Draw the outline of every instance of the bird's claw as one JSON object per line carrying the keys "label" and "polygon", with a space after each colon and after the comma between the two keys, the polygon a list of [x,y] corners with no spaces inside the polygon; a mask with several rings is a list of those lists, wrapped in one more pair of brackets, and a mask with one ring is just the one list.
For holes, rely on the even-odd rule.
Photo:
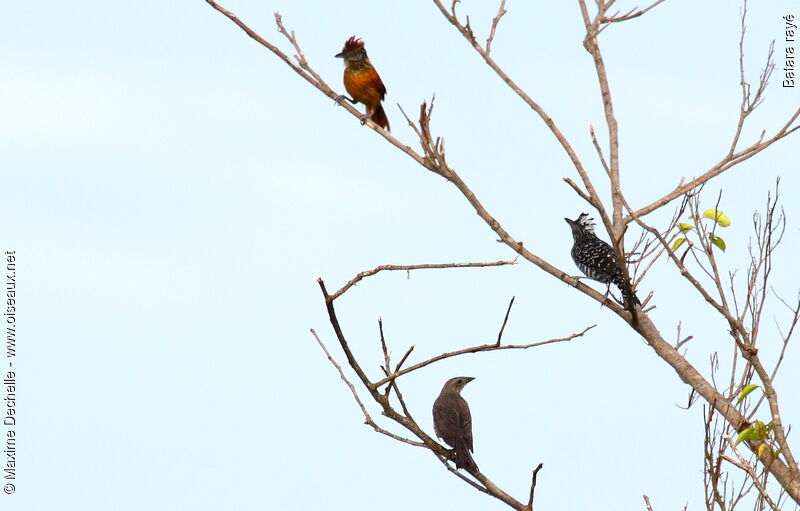
{"label": "bird's claw", "polygon": [[336,106],[341,106],[344,99],[346,99],[345,95],[338,95],[334,100]]}
{"label": "bird's claw", "polygon": [[365,125],[366,121],[368,118],[369,117],[365,114],[360,117],[360,121],[362,126]]}

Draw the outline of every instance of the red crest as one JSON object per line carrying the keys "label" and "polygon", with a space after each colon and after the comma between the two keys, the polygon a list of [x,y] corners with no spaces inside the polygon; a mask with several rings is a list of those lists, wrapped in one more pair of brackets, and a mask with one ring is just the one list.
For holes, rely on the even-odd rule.
{"label": "red crest", "polygon": [[345,43],[341,53],[347,53],[356,50],[364,48],[364,43],[361,39],[357,39],[353,36],[348,39]]}

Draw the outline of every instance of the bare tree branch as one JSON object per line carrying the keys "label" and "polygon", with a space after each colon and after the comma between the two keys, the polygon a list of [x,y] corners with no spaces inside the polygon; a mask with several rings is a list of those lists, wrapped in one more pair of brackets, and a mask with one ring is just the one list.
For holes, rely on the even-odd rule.
{"label": "bare tree branch", "polygon": [[420,264],[410,265],[381,265],[371,270],[361,272],[348,282],[340,289],[331,295],[331,300],[335,300],[363,279],[376,274],[382,271],[408,271],[424,269],[472,268],[481,267],[490,267],[516,264],[516,259],[514,260],[507,260],[491,262],[457,263]]}
{"label": "bare tree branch", "polygon": [[543,468],[543,463],[540,462],[537,467],[533,470],[532,475],[532,480],[530,488],[529,497],[527,508],[532,510],[533,508],[534,495],[537,479],[538,472]]}
{"label": "bare tree branch", "polygon": [[743,470],[749,475],[751,480],[757,489],[762,498],[767,502],[772,511],[779,511],[779,509],[769,495],[765,487],[761,484],[760,479],[753,468],[741,454],[734,444],[730,436],[727,435],[723,437],[737,457],[738,461],[732,459],[726,456],[722,456],[725,460]]}
{"label": "bare tree branch", "polygon": [[[626,287],[631,285],[625,260],[623,237],[627,224],[634,222],[653,238],[638,257],[640,262],[646,255],[656,259],[666,254],[679,271],[728,323],[735,344],[734,367],[739,353],[747,362],[741,376],[742,385],[756,374],[763,384],[765,398],[770,406],[778,450],[775,455],[770,449],[757,458],[795,502],[800,502],[800,479],[796,463],[788,446],[778,407],[777,394],[771,381],[772,377],[760,360],[755,346],[761,312],[766,294],[768,265],[754,268],[760,280],[748,288],[754,302],[745,302],[742,311],[734,300],[735,315],[721,287],[721,277],[713,257],[701,260],[691,246],[680,259],[670,250],[669,237],[674,225],[663,231],[644,223],[643,217],[674,200],[698,189],[709,180],[754,156],[799,129],[800,107],[793,113],[783,127],[765,140],[764,132],[751,146],[737,151],[745,118],[762,102],[771,71],[772,47],[754,95],[744,79],[743,51],[745,7],[742,16],[742,36],[740,40],[740,74],[743,96],[738,125],[728,154],[702,175],[678,187],[650,204],[635,210],[627,203],[620,186],[618,126],[615,118],[608,79],[597,39],[602,30],[613,23],[639,16],[660,4],[661,0],[638,12],[634,9],[623,15],[605,16],[615,0],[595,0],[596,13],[591,16],[584,0],[579,1],[586,31],[585,45],[594,61],[609,134],[607,162],[592,129],[592,141],[610,181],[613,208],[609,216],[588,174],[570,144],[546,112],[509,78],[490,56],[491,45],[500,19],[506,12],[502,0],[485,46],[478,44],[468,16],[462,23],[455,12],[457,0],[453,0],[449,12],[439,0],[433,0],[441,12],[498,75],[546,124],[573,163],[583,183],[582,188],[570,180],[565,180],[577,193],[596,209],[610,235],[617,259],[625,274]],[[612,312],[628,323],[675,372],[724,419],[728,427],[738,432],[751,427],[748,418],[731,402],[736,392],[732,376],[730,388],[721,393],[676,349],[682,345],[680,338],[674,347],[666,341],[645,311],[629,306],[627,310],[539,257],[510,235],[483,205],[454,169],[447,164],[444,138],[433,134],[430,124],[433,105],[421,104],[418,125],[406,118],[419,139],[423,154],[418,153],[369,121],[370,127],[424,168],[443,177],[452,183],[484,221],[509,248],[539,268],[606,306]],[[583,335],[588,329],[568,337],[524,345],[499,345],[505,322],[498,336],[498,342],[454,351],[402,369],[412,350],[412,346],[392,371],[390,364],[391,354],[382,335],[384,379],[372,383],[353,355],[336,317],[333,301],[362,279],[385,269],[422,269],[425,265],[394,267],[388,265],[359,275],[332,296],[328,294],[323,282],[319,280],[332,326],[349,364],[387,418],[402,426],[422,441],[411,444],[428,448],[454,473],[474,486],[515,508],[531,510],[532,500],[525,506],[506,494],[479,472],[471,472],[472,480],[452,468],[446,460],[451,459],[451,453],[428,436],[411,418],[395,380],[403,375],[442,359],[462,354],[503,349],[521,349],[568,340]],[[211,0],[206,0],[208,4],[229,18],[250,36],[275,54],[308,82],[332,99],[339,97],[311,68],[293,32],[285,29],[280,16],[275,15],[279,30],[295,50],[294,60],[259,36],[232,14]],[[714,282],[719,299],[715,299],[687,269],[684,259],[690,251],[698,264]],[[390,402],[391,388],[395,390],[406,415],[395,410]],[[743,485],[738,497],[731,499],[731,508],[751,486]],[[362,114],[349,105],[343,106],[359,120]],[[703,237],[697,245],[710,252],[708,241]],[[517,260],[492,263],[464,263],[490,265],[513,264]],[[748,447],[755,452],[760,442],[749,442]],[[745,324],[745,311],[749,314],[750,327]],[[322,346],[344,379],[343,373]],[[388,383],[386,394],[378,389]],[[652,262],[645,264],[645,274]]]}
{"label": "bare tree branch", "polygon": [[338,372],[340,377],[348,387],[362,412],[365,418],[365,423],[372,427],[375,431],[401,442],[418,447],[425,447],[425,443],[417,442],[412,440],[395,434],[378,426],[372,418],[360,398],[355,388],[345,375],[341,367],[330,354],[328,350],[314,329],[311,329],[310,331],[325,354],[330,363],[335,367]]}
{"label": "bare tree branch", "polygon": [[479,345],[444,353],[410,366],[374,383],[374,387],[378,388],[394,379],[441,360],[462,355],[467,354],[505,350],[523,350],[555,343],[566,342],[581,337],[597,325],[591,325],[583,330],[565,337],[549,339],[528,344],[516,344],[497,345],[496,343]]}
{"label": "bare tree branch", "polygon": [[[741,27],[739,45],[739,61],[740,83],[742,90],[742,101],[740,107],[739,118],[732,142],[727,154],[715,165],[700,176],[684,184],[648,205],[641,208],[635,212],[635,216],[642,217],[654,211],[722,173],[756,155],[769,147],[774,143],[786,137],[800,128],[800,124],[792,126],[800,115],[800,108],[794,111],[785,124],[770,138],[765,141],[763,132],[759,139],[748,147],[735,153],[747,117],[763,102],[766,88],[774,66],[774,40],[769,48],[765,65],[759,77],[759,85],[754,96],[751,96],[750,86],[745,77],[744,66],[744,38],[746,30],[746,19],[747,5],[745,0],[741,15]],[[625,218],[626,224],[632,221],[632,215]]]}
{"label": "bare tree branch", "polygon": [[[476,481],[471,481],[452,467],[444,459],[452,459],[453,454],[451,450],[446,449],[424,432],[409,413],[405,415],[399,413],[392,406],[387,395],[382,394],[378,389],[382,384],[393,380],[412,369],[397,371],[387,380],[386,378],[377,383],[372,383],[366,375],[351,350],[339,323],[334,306],[334,301],[329,294],[322,279],[317,280],[323,295],[330,322],[348,362],[372,397],[374,401],[380,405],[384,416],[402,426],[419,438],[424,446],[433,452],[445,465],[454,474],[475,488],[505,503],[514,509],[520,511],[532,511],[531,507],[527,506],[512,497],[496,485],[476,468],[469,468],[465,469]],[[317,336],[315,336],[330,360],[336,366],[345,382],[351,387],[351,391],[357,396],[354,389],[345,378],[341,369],[333,360]],[[405,409],[405,405],[395,383],[395,390]],[[365,408],[357,397],[357,401],[362,407],[362,411],[368,416]],[[488,349],[502,349],[508,346],[496,348],[492,345],[488,345]],[[381,343],[385,345],[385,338]],[[404,438],[396,436],[398,440]]]}
{"label": "bare tree branch", "polygon": [[646,8],[637,10],[639,8],[634,8],[624,15],[620,16],[604,17],[601,19],[601,23],[608,24],[625,21],[639,17],[643,15],[652,9],[665,1],[666,0],[658,0]]}
{"label": "bare tree branch", "polygon": [[509,303],[506,313],[497,338],[496,346],[499,347],[501,342],[503,332],[506,326],[515,298],[516,297],[512,297]]}
{"label": "bare tree branch", "polygon": [[505,8],[505,4],[506,0],[501,0],[500,5],[498,9],[497,15],[493,18],[489,36],[486,40],[485,51],[488,56],[491,52],[491,45],[496,33],[496,30],[500,20],[507,12]]}
{"label": "bare tree branch", "polygon": [[[438,7],[443,16],[461,33],[496,74],[538,115],[553,134],[565,151],[581,177],[591,197],[598,197],[579,158],[569,142],[556,125],[552,118],[546,113],[544,109],[513,81],[476,40],[468,22],[462,25],[455,12],[455,0],[451,5],[450,12],[445,8],[441,0],[433,0],[434,4]],[[600,204],[599,197],[595,203]]]}

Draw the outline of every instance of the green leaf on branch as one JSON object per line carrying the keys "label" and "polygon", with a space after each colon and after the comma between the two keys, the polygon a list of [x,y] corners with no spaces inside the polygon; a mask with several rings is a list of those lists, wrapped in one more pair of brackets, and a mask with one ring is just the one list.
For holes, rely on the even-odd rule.
{"label": "green leaf on branch", "polygon": [[673,252],[677,250],[685,241],[686,243],[686,238],[679,238],[674,241],[674,242],[671,248]]}
{"label": "green leaf on branch", "polygon": [[753,439],[754,431],[753,427],[746,429],[739,433],[735,442],[734,441],[734,446],[738,445],[745,440],[749,440]]}
{"label": "green leaf on branch", "polygon": [[752,384],[745,386],[741,393],[737,400],[737,405],[741,403],[749,394],[760,387],[759,385],[755,384]]}
{"label": "green leaf on branch", "polygon": [[713,209],[709,209],[703,213],[703,217],[709,219],[713,220],[722,227],[728,227],[731,223],[730,219],[722,212],[718,210]]}
{"label": "green leaf on branch", "polygon": [[762,440],[768,437],[769,434],[773,427],[773,423],[766,424],[761,421],[755,421],[750,427],[740,432],[734,444],[737,445],[743,441],[751,441]]}
{"label": "green leaf on branch", "polygon": [[694,226],[690,224],[684,223],[679,223],[678,226],[681,231],[681,232],[685,233],[695,228],[694,227]]}
{"label": "green leaf on branch", "polygon": [[724,252],[726,248],[726,245],[723,239],[719,237],[712,234],[709,234],[709,238],[712,244],[716,246],[722,250]]}

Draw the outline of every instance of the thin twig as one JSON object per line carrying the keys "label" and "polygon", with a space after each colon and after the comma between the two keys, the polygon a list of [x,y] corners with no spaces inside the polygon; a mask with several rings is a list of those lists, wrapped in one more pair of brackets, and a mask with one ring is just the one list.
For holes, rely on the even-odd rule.
{"label": "thin twig", "polygon": [[491,45],[496,33],[496,30],[500,20],[508,11],[504,8],[506,0],[501,0],[497,15],[493,18],[489,36],[486,41],[485,51],[487,55],[491,53]]}
{"label": "thin twig", "polygon": [[361,400],[353,384],[346,377],[341,367],[330,354],[327,348],[314,329],[311,329],[310,331],[325,354],[330,363],[335,367],[338,372],[340,377],[348,387],[362,412],[365,418],[365,423],[372,427],[377,432],[383,434],[401,442],[418,447],[427,447],[424,443],[415,441],[401,436],[384,429],[377,425],[368,412],[365,406]]}
{"label": "thin twig", "polygon": [[[698,177],[676,188],[671,192],[658,199],[650,204],[639,209],[634,213],[638,218],[651,213],[672,201],[682,196],[720,174],[762,152],[773,144],[800,129],[800,125],[791,126],[800,116],[800,107],[789,117],[785,124],[769,139],[765,141],[759,141],[744,149],[731,155],[727,155],[710,169]],[[633,221],[633,214],[625,218],[626,223]]]}
{"label": "thin twig", "polygon": [[481,267],[490,267],[516,264],[516,259],[512,260],[506,260],[491,262],[457,263],[424,264],[406,265],[381,265],[371,270],[363,271],[358,274],[341,288],[330,296],[330,300],[335,300],[343,294],[350,288],[365,278],[376,274],[382,271],[408,271],[424,269],[468,268]]}
{"label": "thin twig", "polygon": [[392,380],[438,361],[449,358],[466,354],[513,349],[527,349],[554,343],[565,342],[581,337],[587,332],[597,325],[591,325],[580,332],[572,334],[566,337],[550,339],[529,344],[519,345],[505,345],[487,344],[479,345],[441,354],[421,362],[408,367],[395,373],[372,384],[373,388],[379,388]]}
{"label": "thin twig", "polygon": [[468,23],[466,25],[460,22],[455,11],[455,0],[452,4],[449,11],[443,4],[441,0],[432,0],[442,14],[465,38],[497,75],[538,115],[556,138],[565,151],[581,177],[591,196],[598,197],[578,156],[567,139],[559,129],[553,120],[539,104],[535,101],[520,87],[510,77],[494,60],[476,40]]}
{"label": "thin twig", "polygon": [[624,15],[622,16],[615,16],[608,18],[604,17],[601,19],[601,23],[608,24],[625,21],[642,16],[649,11],[660,4],[666,0],[658,0],[646,8],[636,11],[636,7]]}
{"label": "thin twig", "polygon": [[500,346],[502,335],[508,321],[511,309],[513,305],[515,298],[516,297],[512,296],[505,315],[503,322],[499,331],[496,346]]}
{"label": "thin twig", "polygon": [[381,346],[384,358],[384,371],[389,372],[390,370],[390,356],[388,348],[386,344],[384,335],[382,318],[378,317],[378,322]]}
{"label": "thin twig", "polygon": [[601,148],[600,147],[595,134],[594,126],[590,124],[590,135],[594,146],[603,167],[609,177],[611,172],[605,158]]}
{"label": "thin twig", "polygon": [[538,472],[543,468],[543,462],[540,462],[537,467],[533,470],[528,502],[527,507],[531,510],[533,509],[534,493],[537,481]]}
{"label": "thin twig", "polygon": [[402,366],[407,359],[413,351],[415,349],[415,345],[411,345],[403,356],[398,363],[394,370],[395,372],[399,371]]}
{"label": "thin twig", "polygon": [[732,459],[726,456],[722,456],[725,460],[741,469],[747,473],[761,496],[767,503],[773,511],[779,511],[779,509],[770,497],[765,488],[761,483],[758,476],[753,468],[741,454],[728,434],[723,437],[737,457],[738,461]]}
{"label": "thin twig", "polygon": [[793,335],[799,320],[800,320],[800,294],[798,294],[797,303],[795,307],[792,307],[778,295],[775,296],[792,312],[792,318],[788,332],[784,335],[782,334],[783,341],[781,350],[770,377],[773,381],[781,364],[784,359],[785,354],[789,341]]}
{"label": "thin twig", "polygon": [[313,76],[319,84],[327,85],[323,79],[311,68],[305,58],[305,56],[297,40],[293,30],[290,32],[284,27],[280,13],[276,12],[274,15],[278,31],[286,37],[295,49],[296,53],[295,56],[301,68],[303,69]]}
{"label": "thin twig", "polygon": [[[390,363],[391,353],[388,348],[384,333],[382,319],[379,318],[378,323],[379,327],[380,341],[384,357],[384,364],[381,368],[386,376],[391,375],[391,368]],[[406,418],[412,421],[414,420],[406,404],[396,379],[395,379],[385,388],[384,396],[388,397],[393,388]],[[398,367],[402,364],[413,348],[408,350],[403,358],[398,365]]]}
{"label": "thin twig", "polygon": [[572,179],[568,178],[563,178],[563,181],[567,183],[574,191],[590,205],[595,208],[600,207],[597,201],[588,194],[582,190],[580,188]]}
{"label": "thin twig", "polygon": [[677,331],[676,336],[677,340],[675,346],[677,350],[692,339],[693,339],[693,335],[689,335],[682,339],[681,336],[682,324],[679,320],[677,327]]}
{"label": "thin twig", "polygon": [[456,476],[479,491],[483,493],[490,494],[486,487],[482,486],[475,481],[467,477],[460,472],[450,464],[448,458],[439,454],[435,452],[433,453],[437,458],[447,469],[449,471]]}

